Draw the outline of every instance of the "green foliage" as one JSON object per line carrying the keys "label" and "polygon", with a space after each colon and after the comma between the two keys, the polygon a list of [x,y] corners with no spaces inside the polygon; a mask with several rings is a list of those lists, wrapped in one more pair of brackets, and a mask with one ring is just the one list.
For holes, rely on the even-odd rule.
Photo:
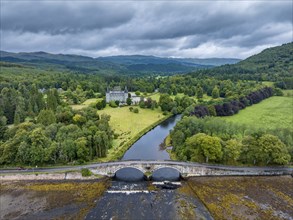
{"label": "green foliage", "polygon": [[88,177],[92,175],[92,172],[87,168],[82,168],[81,171],[82,176],[84,177]]}
{"label": "green foliage", "polygon": [[196,90],[196,95],[197,99],[202,99],[203,97],[203,90],[201,86],[199,85],[197,85]]}
{"label": "green foliage", "polygon": [[235,139],[231,139],[227,141],[226,142],[223,149],[223,161],[228,164],[233,164],[237,162],[240,156],[242,147],[242,143],[239,141]]}
{"label": "green foliage", "polygon": [[[292,148],[293,144],[292,139],[292,132],[289,130],[280,129],[272,130],[260,130],[252,127],[248,127],[232,123],[227,122],[218,118],[208,118],[184,117],[180,122],[179,121],[171,132],[171,137],[174,151],[179,159],[183,160],[202,161],[213,160],[213,162],[220,162],[228,164],[235,164],[239,163],[250,164],[288,164],[293,154]],[[214,158],[216,154],[218,157]],[[216,139],[211,139],[211,137]]]}
{"label": "green foliage", "polygon": [[138,108],[134,108],[133,111],[135,113],[139,113],[139,109]]}
{"label": "green foliage", "polygon": [[173,101],[171,97],[169,96],[171,95],[165,94],[161,94],[159,99],[159,103],[158,103],[161,108],[161,109],[163,112],[166,111],[172,111],[170,110],[174,107],[172,105]]}
{"label": "green foliage", "polygon": [[104,109],[106,106],[106,99],[105,98],[102,100],[97,102],[96,104],[96,108],[99,110]]}
{"label": "green foliage", "polygon": [[132,104],[132,100],[129,96],[126,101],[127,105],[131,105]]}
{"label": "green foliage", "polygon": [[241,79],[261,81],[268,81],[277,82],[274,84],[282,89],[293,89],[293,79],[292,75],[293,69],[293,61],[292,56],[293,54],[292,49],[293,43],[291,42],[286,44],[279,46],[266,49],[260,53],[252,56],[236,64],[229,65],[225,65],[218,67],[210,69],[204,70],[200,70],[191,74],[194,76],[213,76],[219,79],[224,79],[237,80]]}
{"label": "green foliage", "polygon": [[53,111],[49,109],[44,109],[46,110],[41,110],[37,118],[37,123],[44,124],[42,125],[47,126],[51,124],[56,123],[56,119],[55,115]]}
{"label": "green foliage", "polygon": [[221,161],[222,157],[222,152],[221,139],[217,137],[213,137],[205,134],[203,133],[199,133],[186,139],[185,145],[186,143],[187,152],[189,152],[190,160],[196,162],[204,162],[208,163],[210,161]]}
{"label": "green foliage", "polygon": [[273,135],[267,134],[265,134],[260,137],[257,141],[260,152],[260,158],[259,158],[262,163],[271,164],[269,163],[278,164],[287,164],[289,163],[291,158],[285,145],[283,142],[281,142],[279,138]]}
{"label": "green foliage", "polygon": [[114,100],[113,100],[109,102],[109,106],[113,108],[117,108],[118,106]]}
{"label": "green foliage", "polygon": [[212,98],[214,99],[219,98],[219,90],[217,86],[215,86],[212,91]]}

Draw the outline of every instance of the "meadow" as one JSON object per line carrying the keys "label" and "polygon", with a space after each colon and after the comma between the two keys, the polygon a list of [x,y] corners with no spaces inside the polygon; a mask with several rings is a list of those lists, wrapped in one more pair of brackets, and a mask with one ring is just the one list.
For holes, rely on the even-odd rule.
{"label": "meadow", "polygon": [[[148,98],[148,97],[151,98],[153,100],[157,100],[155,101],[159,102],[159,100],[161,93],[155,93],[151,94],[145,97]],[[177,97],[182,98],[184,95],[184,93],[179,93],[176,95],[170,95],[170,96],[174,101],[175,97]],[[203,96],[203,100],[206,101],[208,101],[212,99],[211,97],[205,94]],[[196,102],[197,100],[198,99],[194,96],[190,97],[195,100]]]}
{"label": "meadow", "polygon": [[222,117],[222,118],[230,122],[238,123],[240,124],[244,124],[248,126],[260,127],[269,129],[282,128],[292,128],[293,120],[293,97],[275,96],[262,101],[259,103],[242,110],[237,114],[233,115],[234,116]]}
{"label": "meadow", "polygon": [[[102,159],[110,160],[117,159],[117,157],[122,156],[125,151],[138,139],[145,133],[153,127],[162,121],[169,117],[170,115],[164,116],[160,108],[152,110],[150,109],[142,109],[138,107],[139,113],[130,112],[129,107],[124,107],[112,108],[107,105],[105,109],[101,110],[97,110],[99,115],[106,114],[111,116],[110,121],[110,125],[114,131],[116,139],[114,139],[112,148],[108,152],[107,158]],[[132,107],[136,108],[135,106]]]}
{"label": "meadow", "polygon": [[71,105],[72,109],[76,110],[80,110],[81,109],[89,106],[89,105],[97,103],[97,102],[102,100],[102,98],[90,98],[92,99],[88,99],[81,104]]}

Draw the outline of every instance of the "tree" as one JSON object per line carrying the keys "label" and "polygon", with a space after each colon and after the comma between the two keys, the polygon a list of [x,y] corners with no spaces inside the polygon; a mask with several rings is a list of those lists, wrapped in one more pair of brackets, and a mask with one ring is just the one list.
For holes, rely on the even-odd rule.
{"label": "tree", "polygon": [[18,125],[20,122],[20,115],[18,111],[15,111],[14,118],[14,125]]}
{"label": "tree", "polygon": [[214,99],[219,98],[219,90],[217,86],[215,86],[212,91],[212,98]]}
{"label": "tree", "polygon": [[255,164],[260,161],[260,150],[258,146],[257,140],[255,137],[251,136],[245,136],[242,140],[242,146],[243,144],[242,152],[240,157],[243,162],[246,163]]}
{"label": "tree", "polygon": [[78,138],[75,142],[75,143],[77,147],[77,158],[80,160],[84,161],[88,161],[89,151],[89,149],[87,147],[87,139],[85,137],[82,137]]}
{"label": "tree", "polygon": [[54,111],[55,112],[57,107],[59,103],[58,104],[58,100],[60,100],[58,93],[56,89],[50,89],[49,91],[48,89],[47,96],[47,109],[50,109]]}
{"label": "tree", "polygon": [[51,124],[56,123],[56,119],[55,115],[53,111],[49,109],[44,109],[46,110],[41,110],[37,118],[37,123],[43,124],[43,125],[47,126]]}
{"label": "tree", "polygon": [[127,105],[131,105],[132,104],[132,100],[129,96],[126,100]]}
{"label": "tree", "polygon": [[173,101],[171,97],[169,96],[171,95],[165,94],[161,94],[159,99],[159,103],[158,103],[161,108],[162,111],[171,111],[172,107],[173,107],[172,104]]}
{"label": "tree", "polygon": [[80,114],[75,114],[73,117],[73,121],[80,126],[84,124],[85,122],[86,124],[86,118]]}
{"label": "tree", "polygon": [[239,159],[241,152],[242,147],[242,143],[235,139],[231,139],[226,142],[224,147],[223,150],[224,153],[223,156],[224,161],[228,163],[234,163]]}
{"label": "tree", "polygon": [[50,140],[46,136],[43,129],[39,127],[39,128],[34,129],[30,134],[29,137],[29,143],[31,143],[29,147],[29,153],[30,159],[29,161],[34,165],[45,162],[46,155],[45,153],[45,149],[49,147],[51,143],[50,144]]}
{"label": "tree", "polygon": [[7,120],[5,116],[0,116],[0,140],[3,140],[4,139],[4,135],[7,129]]}
{"label": "tree", "polygon": [[212,105],[208,105],[207,108],[208,108],[209,116],[217,116],[217,114],[214,106]]}
{"label": "tree", "polygon": [[207,164],[210,161],[219,161],[222,159],[223,151],[222,153],[221,139],[217,137],[214,137],[207,135],[203,133],[199,133],[189,138],[186,141],[186,147],[188,148],[191,153],[191,160],[194,161],[198,161],[203,162],[203,158]]}
{"label": "tree", "polygon": [[118,107],[114,100],[113,100],[109,102],[109,106],[113,108],[114,108]]}
{"label": "tree", "polygon": [[196,95],[197,99],[202,99],[203,97],[203,90],[201,86],[199,85],[197,85],[196,90]]}
{"label": "tree", "polygon": [[99,110],[103,109],[103,106],[102,101],[98,101],[96,104],[96,108]]}
{"label": "tree", "polygon": [[276,164],[287,164],[289,163],[291,158],[285,145],[283,142],[281,142],[279,138],[273,135],[267,134],[265,134],[258,139],[258,143],[261,153],[261,161],[267,164],[273,163]]}

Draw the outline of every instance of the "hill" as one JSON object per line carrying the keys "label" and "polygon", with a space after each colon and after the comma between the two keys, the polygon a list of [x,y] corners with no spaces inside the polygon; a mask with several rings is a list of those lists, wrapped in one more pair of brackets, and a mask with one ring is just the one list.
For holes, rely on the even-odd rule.
{"label": "hill", "polygon": [[235,64],[225,65],[211,69],[207,70],[200,71],[191,74],[198,75],[202,74],[212,76],[216,76],[221,78],[240,79],[254,80],[267,81],[271,81],[275,82],[280,88],[285,89],[293,89],[293,79],[292,75],[293,69],[293,42],[266,49],[261,52]]}
{"label": "hill", "polygon": [[0,61],[5,62],[10,62],[35,66],[41,68],[50,68],[88,73],[110,74],[137,75],[148,73],[172,74],[181,73],[185,73],[199,69],[204,69],[209,68],[223,64],[239,62],[239,60],[235,59],[222,59],[218,58],[204,59],[194,59],[164,58],[152,56],[133,55],[131,56],[114,56],[93,58],[84,56],[59,54],[52,54],[40,51],[41,52],[21,53],[13,53],[4,51],[0,51]]}

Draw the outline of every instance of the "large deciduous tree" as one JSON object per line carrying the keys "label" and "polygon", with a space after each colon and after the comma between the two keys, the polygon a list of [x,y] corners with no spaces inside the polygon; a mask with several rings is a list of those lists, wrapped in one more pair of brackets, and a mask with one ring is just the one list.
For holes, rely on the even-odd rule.
{"label": "large deciduous tree", "polygon": [[201,162],[206,161],[204,162],[215,161],[219,161],[222,159],[223,151],[222,153],[221,139],[217,137],[213,137],[205,134],[203,133],[199,133],[191,137],[186,140],[186,145],[189,150],[191,153],[191,160],[193,161],[197,161]]}

